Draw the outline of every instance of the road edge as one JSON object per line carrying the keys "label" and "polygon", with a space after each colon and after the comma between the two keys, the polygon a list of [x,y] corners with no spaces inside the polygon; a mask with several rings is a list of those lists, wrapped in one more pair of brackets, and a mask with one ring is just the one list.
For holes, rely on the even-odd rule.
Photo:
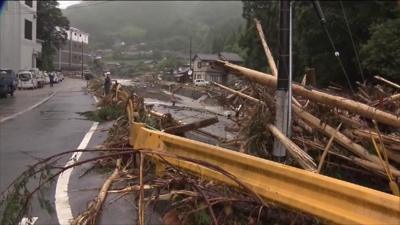
{"label": "road edge", "polygon": [[1,119],[0,120],[0,124],[12,119],[16,118],[18,116],[23,114],[36,108],[42,104],[46,102],[51,98],[57,93],[57,91],[53,91],[52,94],[43,99],[31,106],[19,112],[13,114],[9,116],[5,117]]}
{"label": "road edge", "polygon": [[[73,219],[72,211],[71,206],[69,200],[68,190],[68,186],[71,175],[74,168],[73,167],[60,174],[57,180],[55,194],[55,209],[58,222],[61,225],[69,225]],[[90,141],[100,122],[94,122],[91,127],[82,140],[77,149],[82,150],[86,148]],[[69,166],[77,162],[83,153],[81,152],[74,152],[71,157],[64,167]],[[98,99],[94,96],[93,97],[96,103],[98,103]]]}

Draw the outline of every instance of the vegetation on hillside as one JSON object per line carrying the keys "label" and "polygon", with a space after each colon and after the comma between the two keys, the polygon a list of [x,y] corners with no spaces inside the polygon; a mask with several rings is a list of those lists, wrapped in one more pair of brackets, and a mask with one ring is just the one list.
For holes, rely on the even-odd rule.
{"label": "vegetation on hillside", "polygon": [[192,36],[192,45],[193,51],[213,52],[224,49],[227,45],[229,41],[235,41],[231,37],[244,22],[241,16],[241,2],[237,1],[228,2],[222,1],[187,1],[183,2],[169,1],[146,2],[144,1],[111,1],[109,2],[99,2],[95,4],[92,2],[84,2],[78,5],[70,7],[64,11],[67,16],[70,20],[72,25],[84,30],[90,33],[90,38],[93,49],[102,48],[109,48],[118,42],[122,41],[129,45],[135,43],[146,42],[149,49],[168,50],[184,52],[189,52],[189,40]]}
{"label": "vegetation on hillside", "polygon": [[69,28],[69,20],[64,16],[63,16],[62,12],[58,7],[59,3],[55,0],[49,0],[47,1],[37,1],[37,38],[43,41],[42,47],[42,51],[40,59],[38,63],[38,67],[42,70],[49,71],[54,69],[52,60],[57,48],[63,43],[64,43],[67,37],[67,34],[61,30],[57,30],[56,27],[59,27],[68,30]]}
{"label": "vegetation on hillside", "polygon": [[[395,1],[366,1],[362,2],[354,1],[319,1],[326,17],[328,29],[343,61],[344,67],[352,82],[362,81],[362,74],[366,78],[379,73],[396,80],[400,80],[399,63],[400,36],[399,15],[399,7]],[[316,67],[318,82],[322,85],[332,81],[345,83],[345,77],[332,49],[331,45],[311,2],[306,1],[302,2],[295,1],[293,41],[294,67],[295,78],[302,76],[306,67]],[[279,1],[243,1],[243,16],[247,22],[245,31],[240,39],[240,46],[246,50],[246,64],[253,68],[266,71],[267,67],[264,53],[252,18],[257,18],[261,21],[268,42],[276,60],[278,59]],[[357,53],[353,49],[351,37],[354,41],[354,47]],[[359,54],[360,65],[355,54]],[[348,27],[350,28],[351,36]]]}

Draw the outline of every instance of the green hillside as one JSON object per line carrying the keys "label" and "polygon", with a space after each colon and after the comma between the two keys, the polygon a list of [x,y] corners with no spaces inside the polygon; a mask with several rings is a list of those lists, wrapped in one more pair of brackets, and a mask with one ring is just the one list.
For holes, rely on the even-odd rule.
{"label": "green hillside", "polygon": [[188,47],[189,37],[192,36],[194,51],[214,52],[225,49],[235,36],[240,27],[244,25],[244,21],[241,16],[242,12],[242,3],[238,1],[182,1],[178,2],[174,1],[112,1],[108,2],[84,2],[78,5],[73,6],[63,11],[70,21],[71,25],[81,29],[90,33],[91,46],[94,48],[110,48],[115,41],[123,41],[128,44],[142,42],[146,42],[149,47],[162,50],[187,51]]}

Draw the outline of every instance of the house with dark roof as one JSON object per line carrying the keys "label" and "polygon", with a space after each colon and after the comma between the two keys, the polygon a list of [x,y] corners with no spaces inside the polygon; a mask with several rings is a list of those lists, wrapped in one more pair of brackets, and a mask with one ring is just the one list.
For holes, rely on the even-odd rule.
{"label": "house with dark roof", "polygon": [[229,81],[231,77],[226,71],[219,70],[211,66],[214,61],[221,60],[228,61],[235,64],[239,64],[243,63],[243,59],[239,55],[235,53],[221,52],[217,54],[196,54],[193,58],[193,81],[197,79],[201,79],[209,81],[213,81],[219,83],[225,83]]}

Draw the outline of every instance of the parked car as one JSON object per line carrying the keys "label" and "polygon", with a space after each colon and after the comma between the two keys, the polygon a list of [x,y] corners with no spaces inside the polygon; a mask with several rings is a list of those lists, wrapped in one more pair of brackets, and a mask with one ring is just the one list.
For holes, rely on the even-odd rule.
{"label": "parked car", "polygon": [[54,79],[54,83],[59,83],[60,81],[58,76],[57,73],[53,72]]}
{"label": "parked car", "polygon": [[64,80],[64,76],[61,72],[57,72],[57,76],[60,82],[62,82]]}
{"label": "parked car", "polygon": [[50,83],[50,79],[48,73],[44,71],[43,70],[43,74],[45,81],[45,83],[48,84]]}
{"label": "parked car", "polygon": [[194,85],[197,86],[205,86],[209,84],[209,81],[207,81],[203,79],[195,79],[194,81]]}
{"label": "parked car", "polygon": [[35,74],[29,71],[19,71],[17,75],[18,81],[18,88],[20,89],[29,88],[33,89],[38,87],[37,78],[36,80]]}
{"label": "parked car", "polygon": [[44,87],[44,86],[46,83],[46,81],[42,71],[39,71],[37,68],[33,68],[35,69],[29,70],[33,75],[34,73],[34,77],[36,77],[37,83],[37,87],[40,88]]}
{"label": "parked car", "polygon": [[15,74],[14,71],[7,69],[0,69],[0,97],[7,97],[7,94],[11,94],[9,95],[13,96],[15,89],[16,91],[17,83],[17,79]]}

